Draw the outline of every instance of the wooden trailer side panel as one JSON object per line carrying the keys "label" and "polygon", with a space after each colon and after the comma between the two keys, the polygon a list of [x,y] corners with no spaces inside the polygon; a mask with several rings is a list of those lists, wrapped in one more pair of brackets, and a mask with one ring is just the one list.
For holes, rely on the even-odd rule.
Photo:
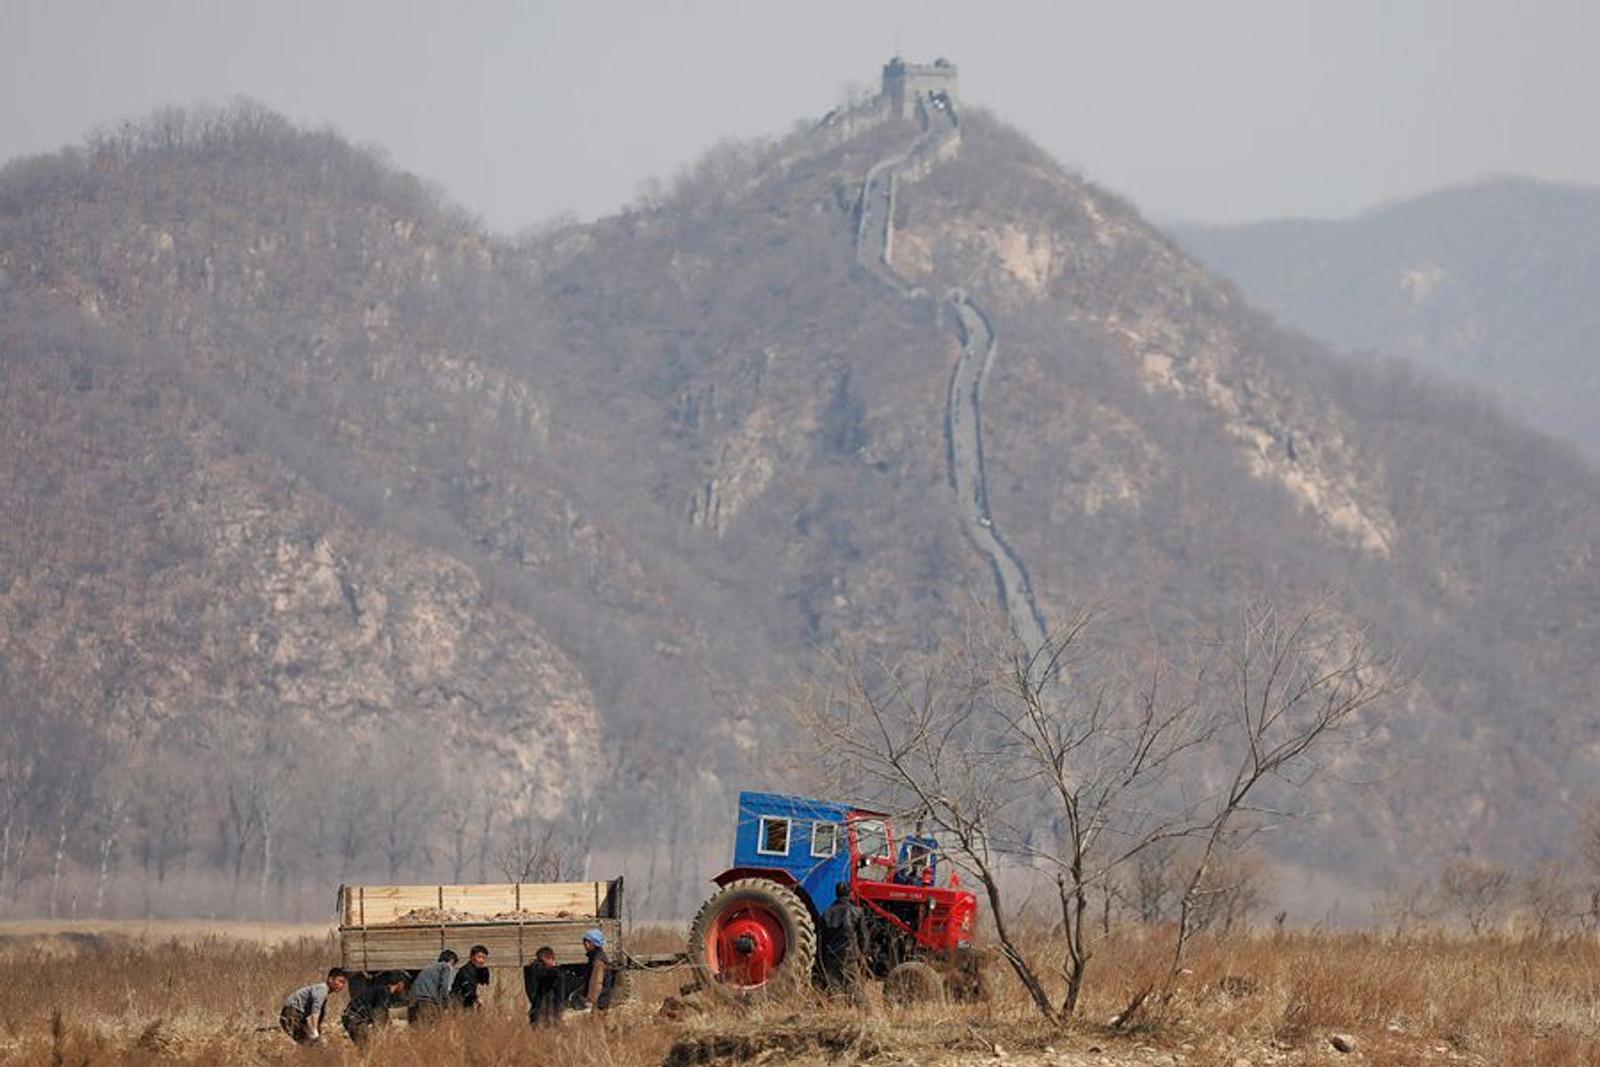
{"label": "wooden trailer side panel", "polygon": [[340,929],[341,965],[348,969],[371,972],[388,969],[420,969],[435,961],[441,949],[453,949],[464,961],[472,945],[481,944],[489,949],[491,968],[520,967],[531,961],[537,949],[547,945],[555,950],[559,964],[580,964],[586,960],[581,937],[586,930],[596,925],[613,944],[621,938],[620,920],[603,919],[573,922],[446,924],[429,927],[395,926]]}
{"label": "wooden trailer side panel", "polygon": [[[490,967],[524,966],[541,946],[553,947],[561,964],[579,964],[585,960],[581,935],[590,928],[602,929],[609,943],[620,946],[623,882],[619,879],[607,882],[471,884],[467,885],[341,886],[339,895],[341,965],[352,970],[417,969],[434,962],[442,949],[450,948],[464,959],[473,945],[482,944],[490,950]],[[437,909],[463,916],[459,921],[398,921],[410,913]],[[517,915],[501,921],[490,918],[496,915]]]}
{"label": "wooden trailer side panel", "polygon": [[409,912],[425,909],[439,909],[486,917],[498,914],[522,912],[557,918],[621,917],[618,911],[608,908],[618,895],[615,882],[577,882],[569,883],[497,883],[454,885],[343,886],[340,891],[341,926],[369,926],[393,924]]}

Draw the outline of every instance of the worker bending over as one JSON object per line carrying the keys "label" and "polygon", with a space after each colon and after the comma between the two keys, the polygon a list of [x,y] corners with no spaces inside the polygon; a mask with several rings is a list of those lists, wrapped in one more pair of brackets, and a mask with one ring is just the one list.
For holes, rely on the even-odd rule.
{"label": "worker bending over", "polygon": [[437,961],[420,971],[412,983],[407,1011],[408,1023],[415,1024],[432,1021],[444,1010],[448,1003],[459,957],[453,950],[445,949],[439,955]]}
{"label": "worker bending over", "polygon": [[279,1019],[280,1027],[298,1044],[313,1044],[321,1041],[321,1028],[330,995],[343,991],[347,984],[346,974],[340,967],[334,967],[328,971],[325,980],[302,987],[291,993],[283,1003]]}
{"label": "worker bending over", "polygon": [[341,1016],[341,1023],[351,1040],[358,1045],[364,1045],[374,1027],[388,1025],[390,1007],[403,1003],[408,982],[406,973],[402,971],[390,971],[378,975],[363,987],[352,991],[349,1003]]}

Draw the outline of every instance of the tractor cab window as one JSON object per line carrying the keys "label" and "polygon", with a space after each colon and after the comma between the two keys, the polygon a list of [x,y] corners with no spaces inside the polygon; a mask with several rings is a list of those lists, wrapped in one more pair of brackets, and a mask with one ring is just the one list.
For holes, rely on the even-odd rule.
{"label": "tractor cab window", "polygon": [[785,856],[789,855],[790,820],[783,818],[764,816],[760,820],[758,835],[757,852],[764,855],[778,855]]}
{"label": "tractor cab window", "polygon": [[893,880],[898,883],[914,885],[933,885],[936,877],[936,861],[932,845],[924,839],[914,838],[902,843],[900,854],[900,861],[894,872]]}
{"label": "tractor cab window", "polygon": [[861,819],[854,822],[855,862],[859,877],[879,881],[886,880],[893,865],[889,838],[886,826],[880,819]]}

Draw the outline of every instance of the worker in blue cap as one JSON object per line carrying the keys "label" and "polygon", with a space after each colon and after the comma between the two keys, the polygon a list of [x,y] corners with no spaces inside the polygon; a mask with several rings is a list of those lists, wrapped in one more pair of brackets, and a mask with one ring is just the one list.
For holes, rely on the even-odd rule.
{"label": "worker in blue cap", "polygon": [[610,1007],[616,976],[615,968],[606,953],[606,939],[602,930],[593,927],[583,934],[583,945],[586,956],[585,972],[576,994],[577,1009],[605,1011]]}

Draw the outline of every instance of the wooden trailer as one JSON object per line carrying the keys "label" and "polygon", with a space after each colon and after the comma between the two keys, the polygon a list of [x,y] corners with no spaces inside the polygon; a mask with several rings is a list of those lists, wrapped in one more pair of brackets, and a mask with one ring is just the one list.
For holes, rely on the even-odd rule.
{"label": "wooden trailer", "polygon": [[350,971],[371,973],[395,969],[416,971],[434,962],[442,949],[451,948],[464,960],[473,945],[488,947],[490,968],[523,967],[543,945],[554,949],[559,965],[572,966],[584,963],[583,932],[594,927],[603,931],[613,960],[623,956],[622,933],[623,879],[597,882],[379,886],[346,884],[338,890],[340,965]]}

